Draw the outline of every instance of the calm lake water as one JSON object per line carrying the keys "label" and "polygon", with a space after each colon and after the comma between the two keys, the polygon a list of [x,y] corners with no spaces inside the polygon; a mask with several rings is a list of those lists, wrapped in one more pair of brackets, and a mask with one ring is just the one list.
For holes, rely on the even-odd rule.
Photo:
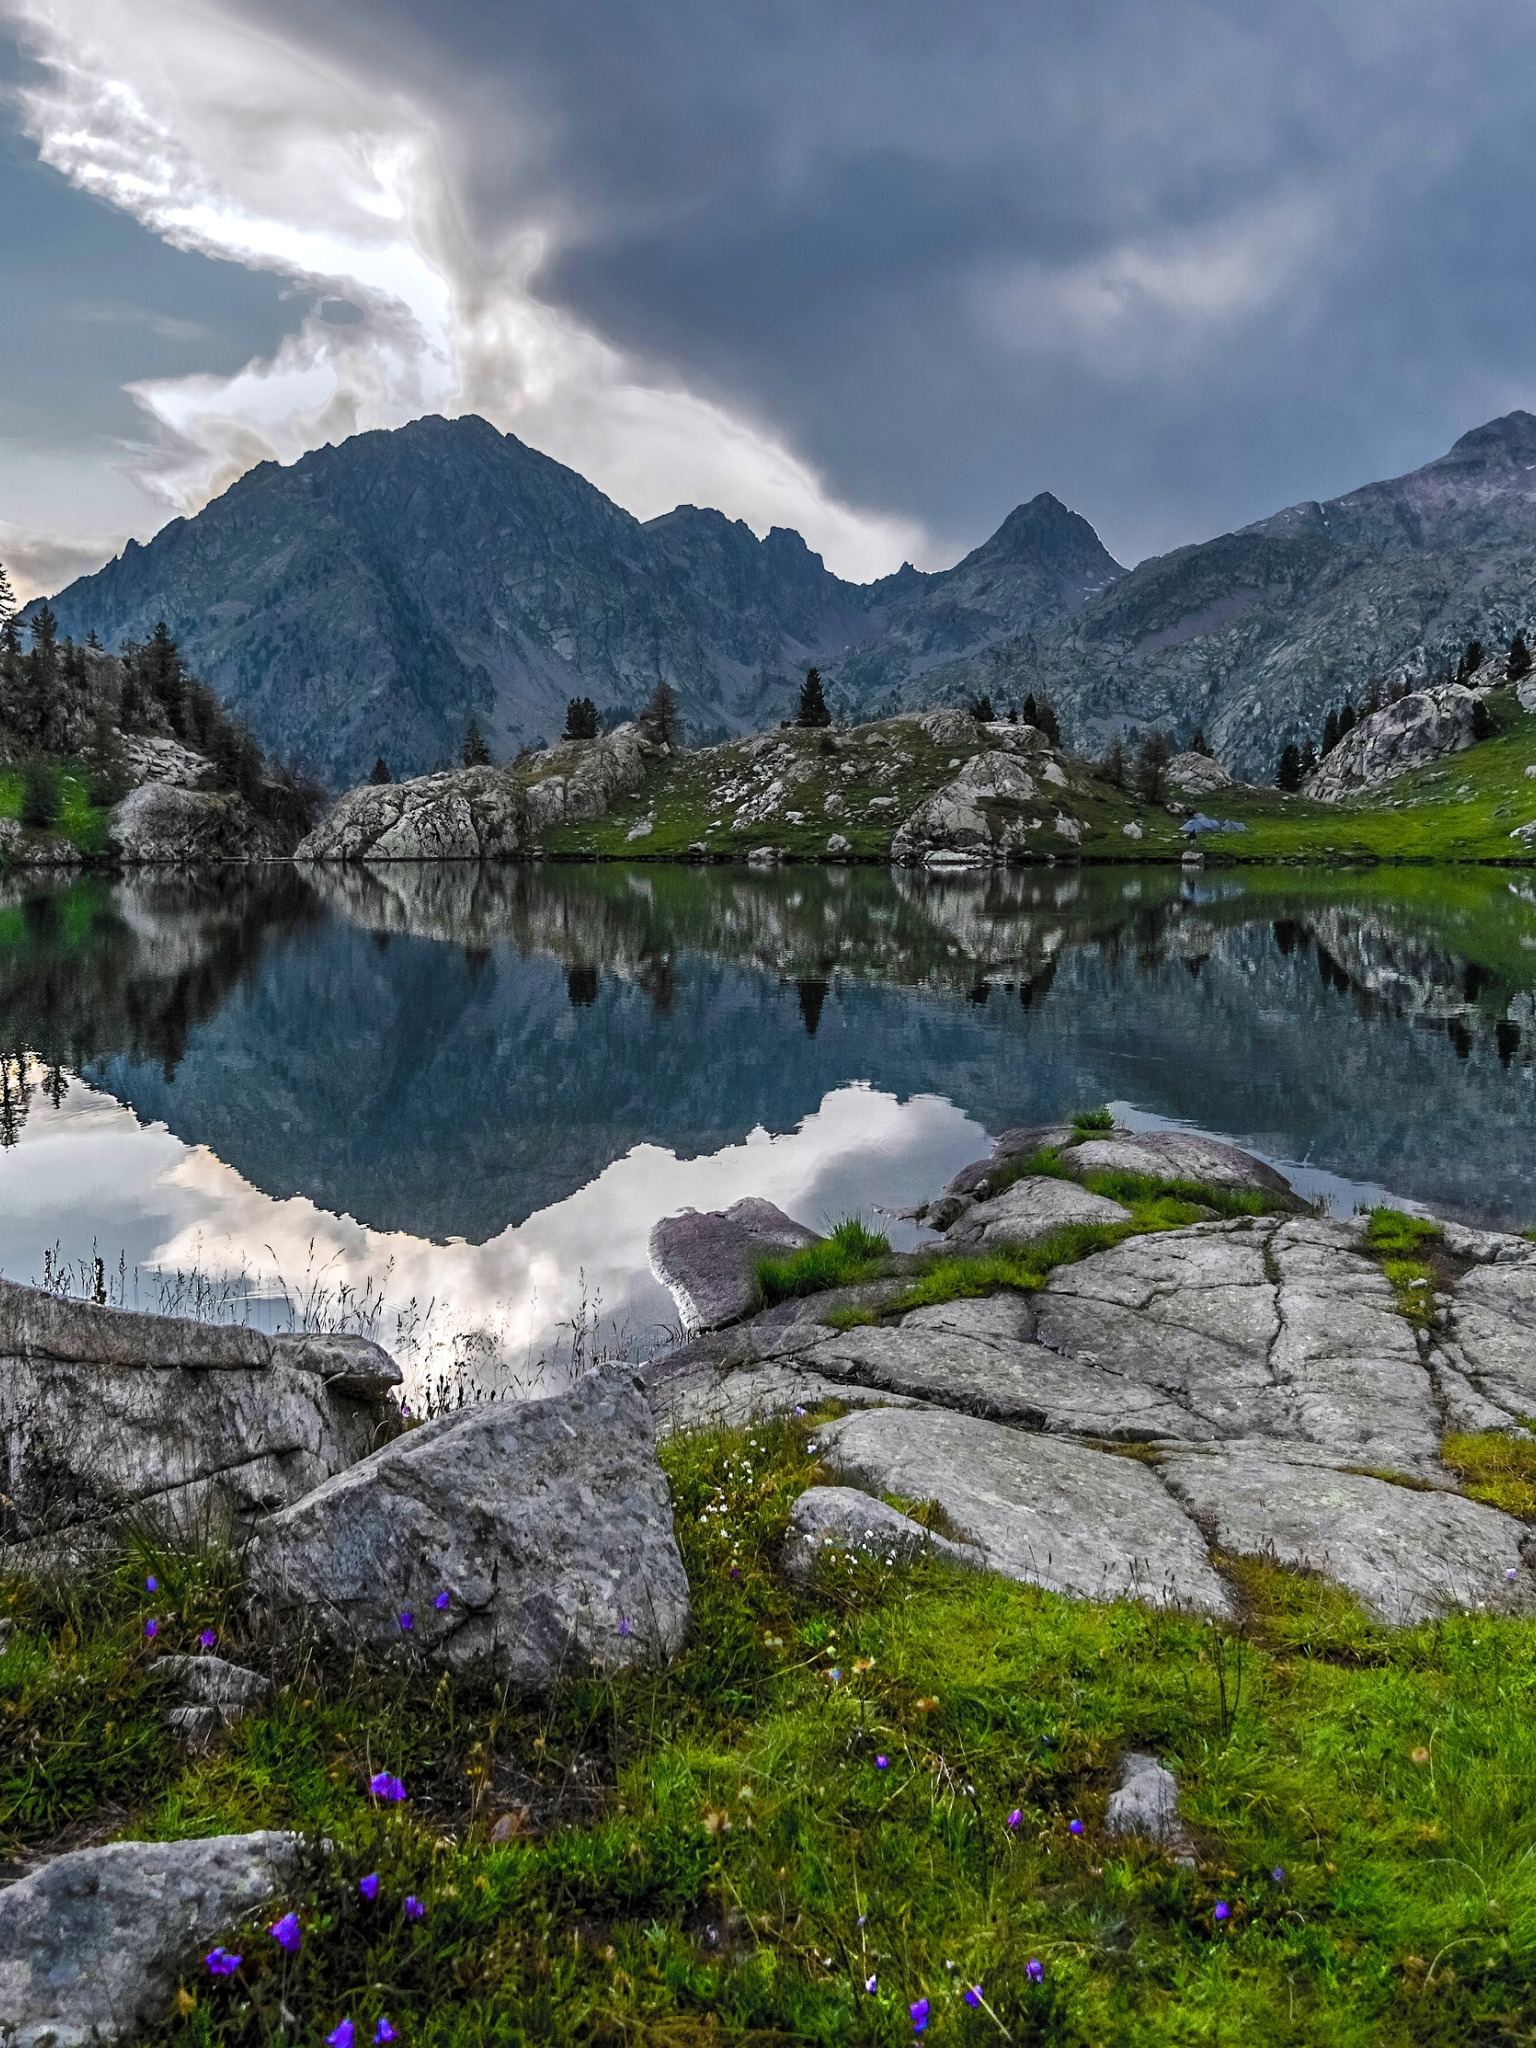
{"label": "calm lake water", "polygon": [[896,1210],[931,1195],[1000,1128],[1108,1101],[1131,1124],[1183,1123],[1251,1145],[1342,1209],[1384,1194],[1470,1220],[1522,1227],[1536,1221],[1536,879],[1506,871],[1306,871],[1038,870],[958,882],[861,869],[730,870],[602,867],[491,869],[428,867],[306,877],[285,869],[7,884],[0,898],[0,1271],[25,1280],[102,1256],[113,1299],[282,1321],[300,1303],[318,1318],[362,1320],[406,1359],[417,1387],[457,1375],[533,1382],[571,1347],[574,1324],[648,1353],[675,1312],[647,1266],[647,1237],[660,1215],[762,1194],[813,1226],[852,1211]]}

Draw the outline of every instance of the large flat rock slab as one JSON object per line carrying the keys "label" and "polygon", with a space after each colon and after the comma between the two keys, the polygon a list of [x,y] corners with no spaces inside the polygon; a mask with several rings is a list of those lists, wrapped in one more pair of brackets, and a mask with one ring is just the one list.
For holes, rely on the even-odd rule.
{"label": "large flat rock slab", "polygon": [[674,1297],[686,1329],[710,1329],[734,1322],[750,1313],[758,1301],[755,1271],[764,1258],[781,1257],[817,1242],[816,1235],[761,1198],[748,1197],[722,1212],[685,1211],[659,1221],[651,1233],[649,1248],[653,1271]]}
{"label": "large flat rock slab", "polygon": [[868,1493],[850,1487],[820,1486],[807,1489],[795,1502],[781,1562],[787,1576],[805,1583],[813,1579],[824,1551],[854,1554],[874,1563],[905,1564],[926,1554],[973,1569],[986,1567],[986,1558],[975,1546],[957,1544],[926,1529],[923,1525]]}
{"label": "large flat rock slab", "polygon": [[1521,1614],[1536,1611],[1535,1538],[1523,1525],[1489,1507],[1443,1491],[1421,1491],[1314,1463],[1297,1463],[1254,1447],[1229,1448],[1218,1454],[1177,1454],[1160,1461],[1159,1472],[1220,1548],[1312,1572],[1351,1591],[1371,1613],[1391,1625],[1406,1625],[1459,1609],[1480,1607]]}
{"label": "large flat rock slab", "polygon": [[1112,1226],[1132,1221],[1130,1211],[1118,1203],[1091,1192],[1072,1181],[1045,1176],[1028,1176],[1015,1182],[996,1197],[977,1201],[948,1229],[948,1240],[961,1249],[980,1252],[1033,1246],[1074,1225]]}
{"label": "large flat rock slab", "polygon": [[454,1670],[485,1664],[504,1682],[544,1689],[576,1664],[616,1668],[676,1651],[688,1623],[689,1588],[674,1536],[669,1488],[657,1460],[649,1406],[630,1372],[604,1368],[587,1374],[565,1394],[527,1402],[496,1401],[411,1431],[272,1519],[252,1549],[248,1576],[285,1633],[381,1655],[416,1654]]}
{"label": "large flat rock slab", "polygon": [[650,1392],[651,1408],[661,1434],[676,1434],[695,1430],[739,1428],[763,1418],[791,1415],[798,1410],[810,1411],[834,1400],[850,1406],[887,1402],[908,1406],[898,1394],[844,1383],[795,1364],[768,1362],[718,1370],[703,1366],[668,1379]]}
{"label": "large flat rock slab", "polygon": [[1536,1246],[1531,1246],[1531,1262],[1483,1264],[1462,1276],[1447,1310],[1453,1358],[1476,1392],[1511,1421],[1522,1423],[1536,1415]]}
{"label": "large flat rock slab", "polygon": [[170,1843],[120,1842],[59,1856],[0,1893],[0,2042],[7,2048],[102,2048],[109,2043],[129,2043],[171,2019],[179,1979],[196,1971],[203,1951],[277,1893],[300,1862],[304,1844],[294,1835],[271,1831]]}
{"label": "large flat rock slab", "polygon": [[1221,1614],[1230,1612],[1229,1591],[1210,1565],[1201,1533],[1153,1472],[1141,1463],[944,1411],[879,1409],[843,1417],[818,1431],[818,1445],[833,1471],[869,1491],[939,1501],[959,1539],[980,1551],[991,1568],[1006,1576],[1073,1596],[1102,1599],[1130,1598]]}

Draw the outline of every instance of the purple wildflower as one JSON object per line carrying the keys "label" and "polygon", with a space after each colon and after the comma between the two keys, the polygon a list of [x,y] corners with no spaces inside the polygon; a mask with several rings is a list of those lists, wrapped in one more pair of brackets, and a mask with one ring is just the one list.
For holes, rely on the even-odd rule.
{"label": "purple wildflower", "polygon": [[406,1632],[412,1631],[414,1627],[414,1614],[408,1610],[401,1612],[399,1619],[399,1627]]}
{"label": "purple wildflower", "polygon": [[386,1772],[380,1772],[373,1775],[369,1784],[370,1793],[377,1798],[396,1802],[405,1800],[408,1795],[402,1782],[398,1777]]}
{"label": "purple wildflower", "polygon": [[403,1400],[400,1405],[400,1411],[402,1418],[408,1418],[410,1414],[409,1404]]}
{"label": "purple wildflower", "polygon": [[828,1676],[831,1682],[835,1684],[841,1681],[842,1677],[842,1671],[840,1666],[832,1666],[828,1673]]}
{"label": "purple wildflower", "polygon": [[156,1593],[159,1589],[159,1583],[157,1577],[150,1575],[146,1577],[145,1584],[146,1590],[151,1593]]}
{"label": "purple wildflower", "polygon": [[217,1946],[205,1956],[206,1966],[211,1975],[218,1976],[230,1975],[239,1968],[243,1958],[239,1955],[231,1953],[221,1946]]}
{"label": "purple wildflower", "polygon": [[633,1633],[632,1624],[627,1616],[621,1615],[618,1624],[618,1632],[621,1637],[628,1637]]}
{"label": "purple wildflower", "polygon": [[159,1630],[157,1618],[149,1617],[144,1624],[144,1633],[147,1638],[152,1640],[157,1637]]}
{"label": "purple wildflower", "polygon": [[878,1755],[875,1760],[875,1765],[878,1771],[885,1771],[889,1765],[889,1759],[887,1755],[882,1753]]}
{"label": "purple wildflower", "polygon": [[930,2012],[930,2001],[925,1997],[912,2004],[909,2009],[914,2032],[920,2034],[927,2028]]}
{"label": "purple wildflower", "polygon": [[358,1889],[360,1894],[365,1900],[372,1902],[377,1896],[380,1881],[377,1873],[370,1873],[362,1878],[359,1882]]}
{"label": "purple wildflower", "polygon": [[383,2044],[391,2042],[397,2038],[396,2031],[387,2017],[381,2017],[377,2025],[373,2039],[376,2044]]}
{"label": "purple wildflower", "polygon": [[210,1651],[215,1647],[217,1640],[216,1632],[211,1628],[203,1630],[198,1639],[201,1648],[206,1651]]}
{"label": "purple wildflower", "polygon": [[1017,1830],[1022,1822],[1022,1810],[1016,1808],[1007,1816],[1006,1825],[1009,1830]]}
{"label": "purple wildflower", "polygon": [[983,1995],[982,1988],[978,1985],[973,1985],[966,1990],[963,1995],[965,2003],[973,2009],[977,2008],[981,2005]]}
{"label": "purple wildflower", "polygon": [[302,1936],[298,1916],[292,1910],[273,1923],[268,1930],[272,1939],[288,1954],[296,1954],[302,1946]]}
{"label": "purple wildflower", "polygon": [[1074,1836],[1081,1836],[1083,1832],[1083,1823],[1078,1819],[1074,1819],[1069,1824],[1069,1832]]}
{"label": "purple wildflower", "polygon": [[1227,1902],[1218,1900],[1214,1908],[1214,1918],[1219,1923],[1226,1921],[1231,1913]]}
{"label": "purple wildflower", "polygon": [[1283,1884],[1285,1879],[1285,1873],[1283,1867],[1277,1866],[1271,1872],[1272,1880],[1277,1884]]}
{"label": "purple wildflower", "polygon": [[878,1984],[877,1974],[871,1974],[865,1981],[864,1987],[866,1994],[872,1995],[876,1993]]}
{"label": "purple wildflower", "polygon": [[1026,1974],[1031,1983],[1039,1983],[1043,1981],[1044,1973],[1044,1966],[1038,1959],[1031,1957],[1026,1966]]}
{"label": "purple wildflower", "polygon": [[420,1921],[424,1916],[425,1907],[415,1895],[409,1895],[405,1898],[403,1908],[405,1917],[413,1921]]}
{"label": "purple wildflower", "polygon": [[449,1589],[445,1588],[434,1597],[434,1607],[439,1611],[443,1611],[449,1608],[451,1596]]}
{"label": "purple wildflower", "polygon": [[350,2018],[344,2018],[326,2038],[327,2048],[354,2048],[355,2040],[355,2032],[354,2025]]}
{"label": "purple wildflower", "polygon": [[1506,1569],[1505,1576],[1507,1581],[1513,1581],[1517,1575],[1516,1568],[1512,1567]]}

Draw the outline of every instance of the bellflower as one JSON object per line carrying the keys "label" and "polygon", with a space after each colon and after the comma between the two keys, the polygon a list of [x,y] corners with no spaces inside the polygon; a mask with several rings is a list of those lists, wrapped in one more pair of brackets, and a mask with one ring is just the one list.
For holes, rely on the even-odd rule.
{"label": "bellflower", "polygon": [[420,1921],[424,1916],[425,1908],[415,1895],[408,1895],[404,1901],[403,1910],[406,1918],[413,1921]]}
{"label": "bellflower", "polygon": [[979,1985],[973,1985],[966,1990],[963,1995],[965,2004],[974,2009],[981,2005],[983,1996],[982,1989]]}
{"label": "bellflower", "polygon": [[302,1935],[298,1916],[290,1910],[269,1927],[269,1935],[287,1954],[296,1954],[302,1946]]}
{"label": "bellflower", "polygon": [[201,1648],[206,1651],[210,1651],[215,1647],[217,1640],[216,1632],[211,1628],[203,1630],[198,1639]]}
{"label": "bellflower", "polygon": [[402,1782],[398,1777],[386,1772],[374,1773],[370,1780],[369,1789],[374,1797],[396,1802],[405,1800],[408,1795]]}
{"label": "bellflower", "polygon": [[1074,1819],[1069,1824],[1069,1832],[1074,1836],[1081,1836],[1083,1832],[1083,1823],[1078,1819]]}
{"label": "bellflower", "polygon": [[239,1968],[243,1958],[219,1946],[208,1953],[205,1959],[206,1966],[211,1975],[218,1976],[230,1975]]}
{"label": "bellflower", "polygon": [[1009,1830],[1017,1830],[1022,1823],[1022,1810],[1016,1808],[1007,1816],[1006,1825]]}
{"label": "bellflower", "polygon": [[864,1987],[866,1994],[872,1995],[877,1991],[878,1981],[877,1975],[872,1974],[865,1980]]}
{"label": "bellflower", "polygon": [[365,1900],[372,1902],[377,1896],[380,1881],[377,1872],[366,1875],[359,1881],[358,1888],[360,1894]]}
{"label": "bellflower", "polygon": [[1026,1966],[1026,1974],[1031,1983],[1040,1983],[1044,1976],[1044,1965],[1036,1958],[1031,1957]]}
{"label": "bellflower", "polygon": [[622,1637],[627,1637],[633,1634],[632,1624],[627,1616],[621,1615],[618,1624],[618,1634]]}
{"label": "bellflower", "polygon": [[930,2002],[925,1996],[911,2005],[909,2009],[914,2033],[920,2034],[927,2028],[930,2012]]}
{"label": "bellflower", "polygon": [[399,1625],[402,1631],[409,1632],[414,1629],[414,1614],[408,1610],[402,1612],[399,1616]]}
{"label": "bellflower", "polygon": [[159,1626],[157,1618],[149,1617],[144,1624],[144,1633],[147,1639],[152,1640],[158,1636]]}
{"label": "bellflower", "polygon": [[889,1757],[885,1754],[878,1754],[875,1760],[875,1764],[878,1771],[884,1771],[889,1767]]}
{"label": "bellflower", "polygon": [[373,2038],[375,2044],[384,2044],[394,2041],[397,2037],[397,2032],[393,2027],[387,2017],[380,2017]]}
{"label": "bellflower", "polygon": [[1224,1922],[1229,1918],[1230,1910],[1227,1902],[1218,1900],[1214,1908],[1214,1918],[1219,1923]]}
{"label": "bellflower", "polygon": [[146,1577],[145,1584],[146,1590],[151,1593],[156,1593],[159,1589],[159,1584],[158,1580],[155,1576],[151,1575]]}
{"label": "bellflower", "polygon": [[1277,1866],[1271,1872],[1272,1880],[1277,1884],[1284,1884],[1285,1874],[1283,1867]]}
{"label": "bellflower", "polygon": [[326,2038],[327,2048],[354,2048],[355,2040],[355,2028],[350,2018],[344,2018]]}
{"label": "bellflower", "polygon": [[445,1588],[436,1595],[434,1601],[434,1607],[439,1611],[444,1611],[449,1607],[451,1598],[450,1591]]}

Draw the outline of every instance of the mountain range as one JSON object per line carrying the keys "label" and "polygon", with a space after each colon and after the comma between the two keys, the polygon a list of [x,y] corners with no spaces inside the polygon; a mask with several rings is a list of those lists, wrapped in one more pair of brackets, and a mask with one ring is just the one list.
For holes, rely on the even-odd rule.
{"label": "mountain range", "polygon": [[1160,725],[1182,739],[1199,726],[1234,771],[1267,780],[1283,743],[1319,730],[1327,708],[1360,696],[1373,675],[1422,674],[1474,636],[1500,645],[1531,619],[1536,563],[1536,417],[1519,411],[1466,434],[1446,455],[1405,477],[1283,511],[1250,527],[1122,569],[1087,522],[1045,491],[1014,510],[990,539],[945,572],[901,571],[864,586],[835,577],[795,531],[775,527],[762,541],[742,522],[690,505],[642,523],[576,473],[476,417],[423,419],[251,470],[194,518],[179,519],[50,600],[63,632],[113,647],[166,621],[191,665],[249,722],[264,747],[344,783],[359,780],[382,754],[398,776],[453,758],[469,719],[477,718],[498,757],[556,736],[570,696],[590,695],[609,722],[639,707],[661,676],[677,686],[693,733],[718,738],[778,722],[811,663],[821,667],[835,708],[862,717],[989,692],[1001,705],[1042,690],[1054,700],[1068,744],[1093,751],[1114,733]]}

